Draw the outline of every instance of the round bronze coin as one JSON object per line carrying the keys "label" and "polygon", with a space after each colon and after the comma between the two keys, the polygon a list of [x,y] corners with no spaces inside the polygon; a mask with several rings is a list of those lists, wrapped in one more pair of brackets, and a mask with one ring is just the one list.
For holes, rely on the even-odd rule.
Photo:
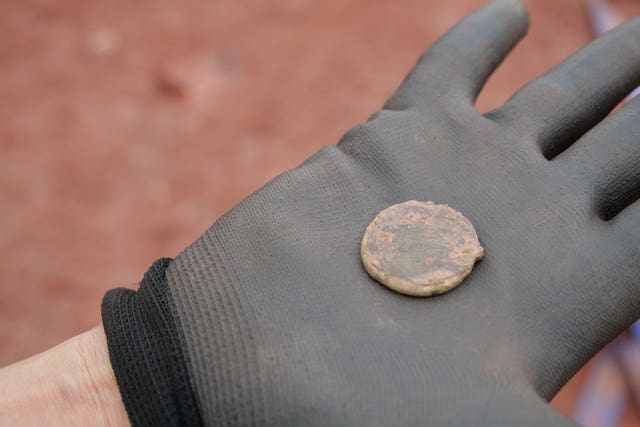
{"label": "round bronze coin", "polygon": [[460,213],[448,206],[412,200],[388,207],[379,213],[365,231],[361,246],[361,255],[364,266],[369,274],[380,283],[399,293],[415,296],[427,296],[440,294],[449,291],[460,283],[471,271],[475,262],[484,256],[484,252],[471,222]]}

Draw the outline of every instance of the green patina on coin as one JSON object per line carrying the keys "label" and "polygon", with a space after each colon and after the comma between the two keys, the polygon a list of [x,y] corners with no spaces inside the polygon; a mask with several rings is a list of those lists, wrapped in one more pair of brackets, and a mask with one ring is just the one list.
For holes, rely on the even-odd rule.
{"label": "green patina on coin", "polygon": [[440,294],[449,291],[460,283],[471,271],[476,261],[483,257],[484,253],[472,223],[460,213],[448,206],[413,200],[391,206],[380,212],[366,229],[361,246],[361,255],[364,266],[369,274],[380,283],[399,293],[415,296],[427,296]]}

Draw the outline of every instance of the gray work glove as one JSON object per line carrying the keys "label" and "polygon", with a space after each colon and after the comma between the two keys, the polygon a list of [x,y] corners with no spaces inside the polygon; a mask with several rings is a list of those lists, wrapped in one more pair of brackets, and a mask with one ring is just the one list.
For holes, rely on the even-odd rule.
{"label": "gray work glove", "polygon": [[[485,81],[528,28],[528,15],[519,1],[494,1],[454,27],[424,54],[400,88],[371,120],[348,131],[337,146],[328,145],[295,169],[281,175],[231,210],[174,260],[161,259],[149,271],[137,292],[120,289],[108,292],[102,307],[113,367],[131,420],[138,425],[191,424],[220,425],[349,425],[543,426],[572,424],[546,403],[586,361],[640,316],[640,136],[640,99],[603,119],[640,81],[640,20],[634,20],[599,39],[545,75],[524,87],[502,106],[482,116],[473,104]],[[364,229],[381,209],[413,198],[447,204],[463,213],[474,225],[487,255],[460,286],[445,295],[428,298],[405,297],[378,284],[364,271],[359,252]]]}

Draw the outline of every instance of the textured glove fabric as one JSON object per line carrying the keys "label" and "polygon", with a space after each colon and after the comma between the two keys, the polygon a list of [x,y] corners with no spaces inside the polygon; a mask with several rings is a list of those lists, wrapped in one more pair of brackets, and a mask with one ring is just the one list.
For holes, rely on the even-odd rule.
{"label": "textured glove fabric", "polygon": [[[103,303],[103,316],[113,367],[132,423],[139,425],[362,425],[529,426],[573,424],[547,405],[548,400],[593,355],[640,316],[640,152],[640,102],[631,103],[605,119],[610,110],[640,82],[640,21],[634,20],[608,34],[519,91],[502,107],[482,116],[472,104],[487,78],[527,30],[528,16],[519,1],[493,1],[457,25],[425,53],[397,92],[368,122],[349,130],[337,146],[328,145],[295,169],[282,174],[228,212],[174,260],[160,260],[150,269],[137,292],[120,289],[108,292]],[[443,296],[416,298],[396,294],[371,279],[362,266],[358,250],[365,227],[381,209],[412,199],[448,204],[472,221],[487,254],[460,286]]]}
{"label": "textured glove fabric", "polygon": [[123,289],[117,289],[107,293],[103,301],[102,317],[105,327],[109,329],[108,347],[114,371],[119,373],[117,379],[123,400],[126,404],[130,419],[134,425],[202,425],[196,405],[196,401],[189,382],[186,361],[178,336],[178,329],[166,296],[168,288],[165,272],[172,260],[164,258],[155,262],[145,275],[137,292]]}

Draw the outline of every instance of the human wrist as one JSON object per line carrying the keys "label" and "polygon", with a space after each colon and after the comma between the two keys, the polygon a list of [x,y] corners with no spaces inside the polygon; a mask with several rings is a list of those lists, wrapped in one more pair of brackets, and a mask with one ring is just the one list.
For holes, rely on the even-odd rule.
{"label": "human wrist", "polygon": [[45,352],[0,370],[0,424],[15,425],[124,425],[129,424],[109,359],[104,331],[101,325],[61,344]]}

